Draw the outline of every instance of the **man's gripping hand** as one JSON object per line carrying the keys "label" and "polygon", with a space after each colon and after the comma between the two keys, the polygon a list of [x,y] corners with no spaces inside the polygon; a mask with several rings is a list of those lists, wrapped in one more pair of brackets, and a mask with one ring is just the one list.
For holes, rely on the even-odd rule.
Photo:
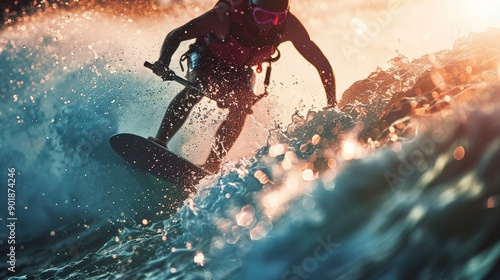
{"label": "man's gripping hand", "polygon": [[159,60],[154,63],[153,64],[152,70],[153,72],[164,80],[173,80],[175,73],[174,75],[173,71],[168,68],[169,64],[165,63],[163,60]]}

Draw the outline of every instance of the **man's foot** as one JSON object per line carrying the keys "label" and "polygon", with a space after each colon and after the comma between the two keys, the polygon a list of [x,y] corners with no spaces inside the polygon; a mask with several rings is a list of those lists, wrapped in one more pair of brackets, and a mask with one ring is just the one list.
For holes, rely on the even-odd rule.
{"label": "man's foot", "polygon": [[153,142],[166,148],[167,146],[166,142],[160,140],[154,137],[150,136],[149,135],[148,140]]}

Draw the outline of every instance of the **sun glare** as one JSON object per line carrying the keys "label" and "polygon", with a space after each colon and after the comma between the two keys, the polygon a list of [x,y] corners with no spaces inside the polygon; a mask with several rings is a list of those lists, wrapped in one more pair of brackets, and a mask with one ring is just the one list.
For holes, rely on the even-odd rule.
{"label": "sun glare", "polygon": [[475,16],[477,20],[488,21],[498,20],[498,14],[500,11],[500,1],[496,0],[464,0],[464,7],[469,14],[470,12],[470,16]]}

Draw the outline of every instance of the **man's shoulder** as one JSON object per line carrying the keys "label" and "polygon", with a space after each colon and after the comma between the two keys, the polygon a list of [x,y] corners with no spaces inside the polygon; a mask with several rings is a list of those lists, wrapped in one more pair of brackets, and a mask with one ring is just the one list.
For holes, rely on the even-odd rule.
{"label": "man's shoulder", "polygon": [[300,30],[304,30],[305,28],[301,21],[293,14],[289,13],[283,29],[284,41],[289,40],[289,37],[294,37],[293,35],[297,33]]}
{"label": "man's shoulder", "polygon": [[234,1],[226,0],[218,0],[215,5],[215,7],[220,7],[218,8],[222,7],[226,8],[230,11],[231,11],[232,3]]}
{"label": "man's shoulder", "polygon": [[213,9],[219,16],[220,17],[229,16],[232,10],[232,7],[229,0],[219,0],[215,5],[213,8]]}
{"label": "man's shoulder", "polygon": [[221,20],[228,19],[233,23],[242,23],[244,19],[244,14],[248,7],[248,1],[244,0],[219,0],[216,4],[213,9],[218,15]]}

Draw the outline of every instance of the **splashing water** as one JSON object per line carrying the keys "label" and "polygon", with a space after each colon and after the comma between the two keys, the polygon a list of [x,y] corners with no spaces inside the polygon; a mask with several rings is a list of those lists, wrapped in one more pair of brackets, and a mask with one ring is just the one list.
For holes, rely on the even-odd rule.
{"label": "splashing water", "polygon": [[[437,278],[494,279],[500,277],[500,188],[500,178],[495,171],[500,161],[500,99],[500,30],[470,35],[456,42],[453,49],[426,55],[412,61],[401,55],[393,59],[389,69],[375,71],[366,79],[356,82],[344,94],[339,111],[309,112],[305,117],[295,114],[291,125],[271,131],[267,142],[256,153],[224,167],[223,175],[205,179],[197,187],[199,192],[185,201],[166,184],[125,166],[107,145],[107,138],[115,132],[128,130],[143,134],[155,129],[157,116],[144,116],[141,111],[151,107],[160,109],[158,88],[151,90],[154,78],[143,74],[132,58],[146,56],[153,46],[141,53],[140,40],[130,39],[131,47],[118,44],[121,34],[110,34],[90,26],[101,20],[103,24],[110,25],[106,11],[80,9],[69,17],[60,8],[49,17],[10,26],[27,32],[4,32],[0,47],[1,130],[1,166],[16,167],[17,269],[16,275],[30,278],[93,279],[133,278],[170,279],[301,279]],[[136,17],[122,15],[118,29],[142,37],[149,29],[137,30]],[[138,89],[150,89],[147,99],[137,93]],[[7,245],[2,234],[2,253]],[[2,263],[2,276],[9,276]]]}

